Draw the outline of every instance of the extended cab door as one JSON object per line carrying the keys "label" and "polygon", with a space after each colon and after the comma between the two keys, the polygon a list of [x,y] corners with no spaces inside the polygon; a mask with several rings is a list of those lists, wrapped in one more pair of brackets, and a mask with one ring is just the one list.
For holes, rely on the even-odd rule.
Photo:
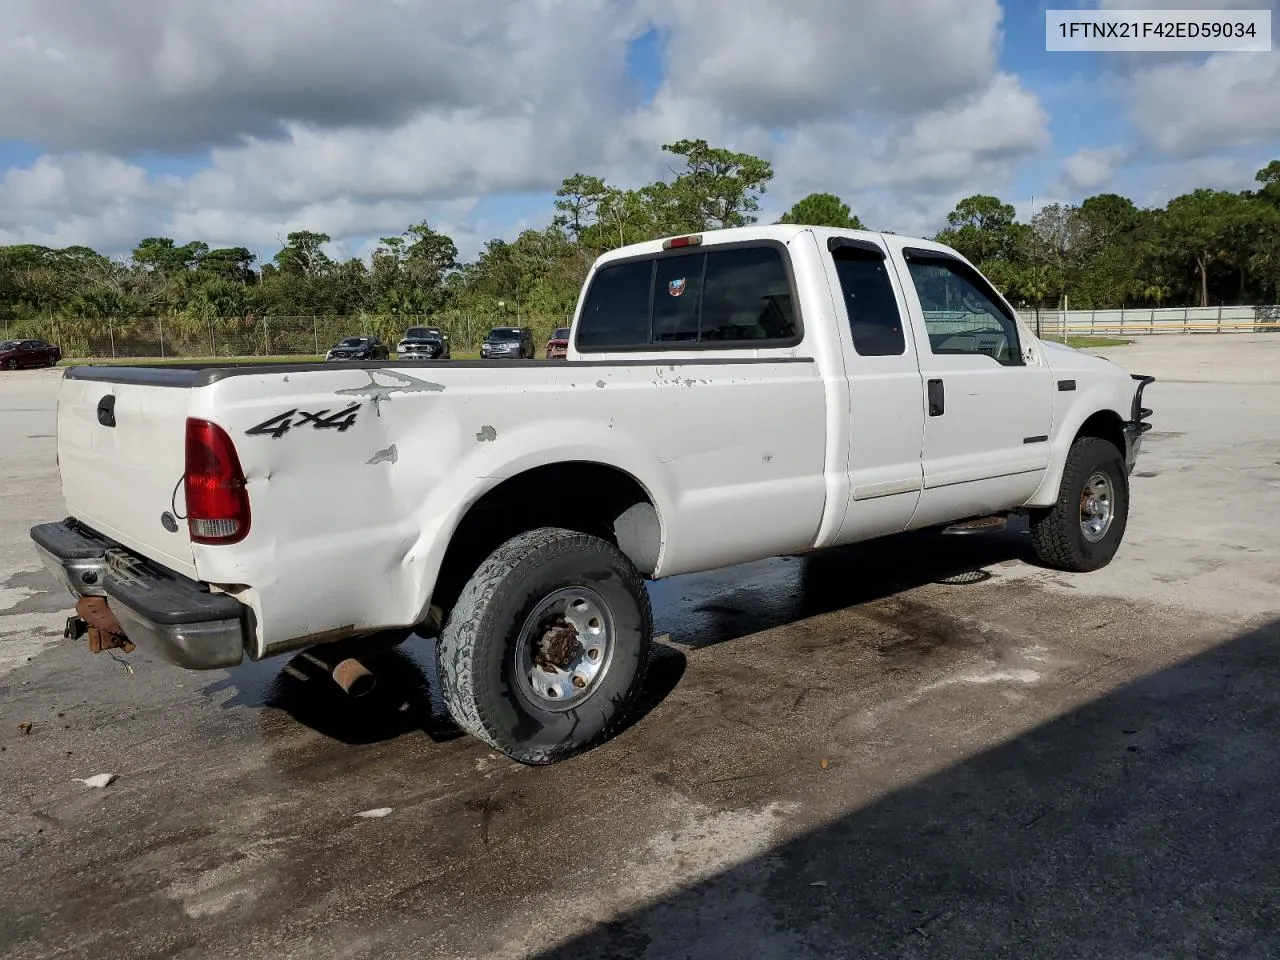
{"label": "extended cab door", "polygon": [[895,264],[907,295],[925,390],[925,421],[922,459],[924,488],[910,529],[1011,509],[1024,503],[1037,489],[1049,464],[1053,406],[1052,373],[1037,351],[1028,350],[1014,313],[978,271],[961,259],[943,250],[906,246],[899,241]]}
{"label": "extended cab door", "polygon": [[850,405],[848,455],[849,498],[843,522],[833,542],[846,543],[904,531],[916,509],[922,490],[921,448],[924,429],[923,387],[917,352],[906,317],[907,312],[884,247],[871,239],[833,236],[828,239],[825,263],[830,289],[838,302],[835,314],[844,355]]}

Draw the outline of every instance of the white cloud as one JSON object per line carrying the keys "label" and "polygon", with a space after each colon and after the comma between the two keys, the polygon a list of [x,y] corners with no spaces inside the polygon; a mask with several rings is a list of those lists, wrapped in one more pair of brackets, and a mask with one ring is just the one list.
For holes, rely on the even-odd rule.
{"label": "white cloud", "polygon": [[670,30],[667,83],[680,96],[718,103],[727,114],[754,124],[778,125],[864,111],[912,111],[932,107],[983,88],[994,71],[1000,38],[998,27],[1002,13],[998,0],[913,0],[890,3],[852,3],[847,0],[734,0],[649,0],[651,15]]}
{"label": "white cloud", "polygon": [[1280,57],[1273,53],[1218,53],[1200,62],[1178,61],[1133,74],[1129,96],[1130,113],[1137,131],[1149,144],[1166,153],[1182,155],[1205,154],[1237,146],[1273,141],[1280,137]]}
{"label": "white cloud", "polygon": [[1064,159],[1061,168],[1061,176],[1067,187],[1074,192],[1090,192],[1107,183],[1112,177],[1118,166],[1125,159],[1125,150],[1112,146],[1111,148],[1090,148],[1082,149]]}
{"label": "white cloud", "polygon": [[765,218],[774,217],[794,199],[814,190],[837,192],[869,223],[905,232],[932,232],[955,200],[977,189],[1005,186],[1022,160],[1049,147],[1048,118],[1036,95],[1022,86],[1017,77],[996,71],[1002,8],[993,0],[916,0],[910,3],[858,4],[812,0],[784,4],[765,0],[748,0],[732,5],[704,0],[651,0],[651,9],[669,31],[668,74],[652,105],[632,116],[627,127],[635,138],[655,143],[694,135],[771,158],[777,175],[765,203]]}
{"label": "white cloud", "polygon": [[250,0],[131,0],[127,3],[84,3],[79,0],[3,0],[6,39],[0,37],[0,87],[23,95],[0,98],[0,127],[7,135],[60,149],[183,150],[236,142],[240,136],[274,137],[288,121],[324,126],[394,127],[422,110],[475,110],[498,116],[518,114],[531,104],[548,104],[576,89],[607,98],[621,77],[624,45],[637,23],[607,0],[580,0],[568,6],[544,0],[432,0],[425,2],[286,0],[263,4]]}
{"label": "white cloud", "polygon": [[[958,198],[976,192],[1007,192],[1024,162],[1050,148],[1049,119],[1036,93],[997,66],[1002,39],[998,0],[902,0],[871,4],[834,0],[630,0],[366,0],[281,0],[264,6],[251,1],[134,0],[124,5],[67,0],[0,0],[8,31],[0,40],[0,84],[23,95],[0,98],[0,130],[51,152],[0,177],[0,242],[88,243],[112,251],[128,250],[140,236],[159,234],[273,251],[278,238],[295,229],[323,230],[348,256],[424,217],[451,233],[465,254],[493,235],[511,236],[520,224],[483,222],[473,210],[478,196],[549,191],[577,169],[634,186],[668,172],[659,145],[690,136],[771,158],[776,166],[766,217],[812,189],[839,192],[867,222],[901,232],[931,233]],[[666,75],[652,103],[639,105],[626,72],[627,42],[653,26],[666,36]],[[181,177],[151,175],[132,158],[149,149],[207,159],[204,168]],[[1106,158],[1084,151],[1064,162],[1063,177],[1081,183],[1100,176]]]}
{"label": "white cloud", "polygon": [[839,120],[804,125],[787,137],[776,158],[780,194],[798,197],[813,191],[833,192],[843,197],[869,226],[907,234],[933,234],[959,198],[978,192],[999,192],[1009,185],[1021,160],[1049,147],[1048,118],[1036,97],[1021,87],[1015,77],[999,74],[983,89],[960,101],[885,127]]}

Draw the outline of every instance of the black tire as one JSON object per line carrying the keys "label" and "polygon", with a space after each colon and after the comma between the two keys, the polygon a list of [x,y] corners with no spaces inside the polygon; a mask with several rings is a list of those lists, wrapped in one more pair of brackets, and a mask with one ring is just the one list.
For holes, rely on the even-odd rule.
{"label": "black tire", "polygon": [[[1032,541],[1037,558],[1048,567],[1071,572],[1089,572],[1102,568],[1111,562],[1121,543],[1126,529],[1129,506],[1129,483],[1123,454],[1111,442],[1093,437],[1077,438],[1068,454],[1057,501],[1052,508],[1029,511]],[[1111,521],[1100,539],[1092,540],[1086,535],[1083,520],[1083,505],[1086,483],[1096,476],[1105,477],[1110,486]]]}
{"label": "black tire", "polygon": [[[440,636],[437,655],[443,698],[457,725],[520,764],[549,765],[582,752],[611,736],[623,723],[643,684],[652,638],[652,611],[644,582],[632,563],[613,544],[593,536],[558,528],[541,528],[518,535],[500,546],[484,561],[464,587]],[[576,706],[548,709],[532,695],[516,664],[522,628],[541,602],[559,589],[587,587],[606,605],[606,623],[612,620],[612,646],[589,693]]]}
{"label": "black tire", "polygon": [[18,369],[18,364],[16,360],[11,358],[5,362],[4,367],[5,369],[10,371]]}

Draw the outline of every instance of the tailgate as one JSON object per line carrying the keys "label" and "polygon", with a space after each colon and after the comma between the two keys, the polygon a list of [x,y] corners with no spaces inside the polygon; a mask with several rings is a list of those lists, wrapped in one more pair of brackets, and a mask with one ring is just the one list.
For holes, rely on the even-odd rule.
{"label": "tailgate", "polygon": [[181,488],[185,457],[185,426],[193,371],[103,367],[69,369],[59,394],[57,436],[58,460],[67,512],[82,524],[167,567],[194,578],[195,571]]}

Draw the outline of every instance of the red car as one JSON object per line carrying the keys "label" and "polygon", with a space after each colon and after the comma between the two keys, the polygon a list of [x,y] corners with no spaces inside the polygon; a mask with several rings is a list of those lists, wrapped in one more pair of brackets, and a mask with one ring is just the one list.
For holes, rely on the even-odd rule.
{"label": "red car", "polygon": [[566,359],[570,328],[564,327],[554,329],[552,338],[547,342],[545,358],[549,360],[556,359]]}
{"label": "red car", "polygon": [[36,339],[0,341],[0,368],[14,370],[24,367],[53,367],[62,359],[61,348]]}

